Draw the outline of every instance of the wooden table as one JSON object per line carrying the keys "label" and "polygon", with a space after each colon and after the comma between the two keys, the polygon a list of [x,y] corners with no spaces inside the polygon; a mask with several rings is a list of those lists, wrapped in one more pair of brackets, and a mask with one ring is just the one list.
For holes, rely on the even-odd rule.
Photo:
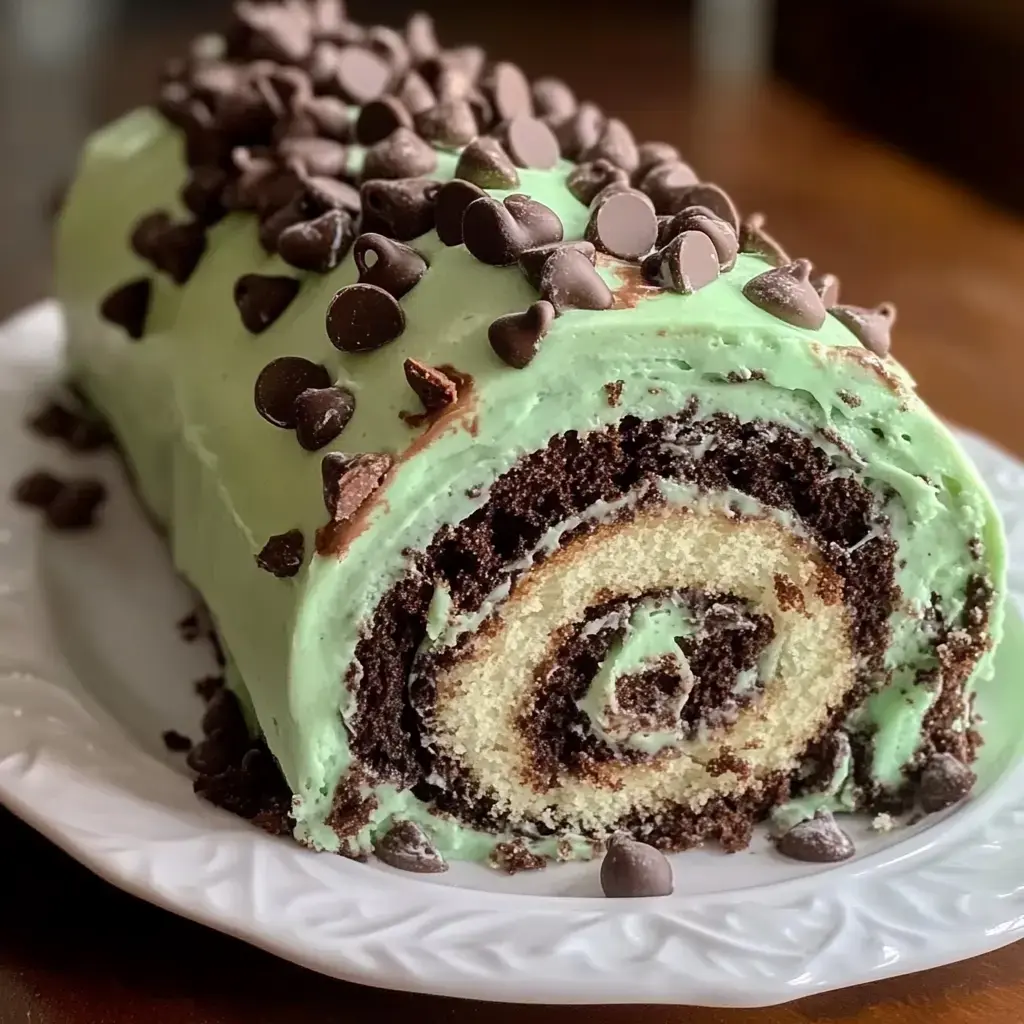
{"label": "wooden table", "polygon": [[[585,93],[631,120],[639,135],[677,140],[702,173],[728,187],[744,210],[767,210],[770,227],[795,255],[806,255],[842,278],[845,301],[870,303],[893,298],[901,309],[894,350],[919,380],[921,391],[942,413],[1024,455],[1024,415],[1020,395],[1024,369],[1024,233],[1018,223],[889,151],[838,128],[811,106],[774,86],[740,93],[723,86],[691,88],[678,69],[679,37],[664,29],[630,35],[600,60],[609,44],[592,25],[556,25],[541,39],[507,39],[503,50],[536,74],[553,65],[570,31],[578,42],[563,73]],[[853,1024],[1008,1024],[1024,1019],[1024,945],[944,969],[757,1012],[657,1008],[527,1009],[392,994],[328,981],[136,901],[96,879],[0,810],[0,858],[4,894],[0,900],[0,1024],[127,1024],[143,1020],[149,1024],[282,1024],[313,1019],[348,1023],[394,1020],[545,1024],[583,1018],[596,1024]],[[135,43],[117,49],[106,68],[98,107],[106,111],[143,96],[155,49]],[[46,279],[37,237],[8,238],[36,256],[21,265],[19,280],[0,278],[0,310],[30,300]],[[467,34],[486,38],[486,24]],[[13,171],[0,162],[0,177]]]}

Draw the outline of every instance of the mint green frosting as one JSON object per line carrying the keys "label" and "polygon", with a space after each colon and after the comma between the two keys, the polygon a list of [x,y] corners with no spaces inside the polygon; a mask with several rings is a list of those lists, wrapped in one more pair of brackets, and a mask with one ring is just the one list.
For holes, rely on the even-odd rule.
{"label": "mint green frosting", "polygon": [[[324,316],[334,292],[358,278],[351,257],[327,276],[300,274],[259,247],[256,218],[232,214],[210,231],[208,251],[188,284],[180,288],[132,254],[127,241],[134,221],[156,208],[182,214],[177,195],[186,175],[180,135],[151,110],[138,110],[99,132],[88,144],[59,225],[56,286],[67,314],[71,370],[116,430],[147,506],[168,529],[175,562],[208,602],[262,727],[295,795],[296,837],[318,848],[338,849],[339,839],[325,823],[336,785],[353,764],[347,735],[355,700],[345,685],[362,627],[387,589],[410,569],[406,551],[422,548],[442,525],[461,521],[485,503],[490,482],[559,432],[598,430],[627,414],[650,420],[677,412],[695,395],[703,412],[773,420],[814,438],[835,457],[836,472],[855,475],[884,502],[898,554],[902,606],[892,616],[893,641],[886,660],[894,682],[862,709],[860,727],[881,730],[873,769],[878,780],[893,782],[917,743],[930,692],[916,691],[911,680],[930,658],[919,620],[933,593],[941,596],[948,619],[959,615],[968,576],[984,570],[1001,589],[1004,557],[1000,525],[985,489],[948,432],[919,399],[905,370],[867,354],[845,327],[830,317],[818,332],[791,327],[744,299],[744,282],[768,268],[761,259],[743,254],[732,271],[692,296],[653,291],[625,302],[631,270],[606,258],[599,269],[624,300],[612,311],[570,311],[556,321],[529,368],[513,371],[492,354],[486,328],[497,316],[526,308],[538,296],[516,269],[484,266],[461,247],[445,248],[433,232],[415,241],[431,269],[402,301],[408,328],[398,341],[370,354],[344,354],[325,338]],[[279,355],[300,355],[322,363],[357,396],[356,412],[331,450],[389,452],[401,458],[384,494],[342,556],[310,557],[298,577],[282,581],[257,568],[254,557],[269,536],[298,527],[311,542],[324,520],[319,459],[257,415],[252,386],[262,366]],[[419,408],[401,369],[409,355],[433,365],[448,363],[473,377],[472,431],[463,420],[437,429],[429,445],[410,450],[418,436],[397,414]],[[480,835],[430,813],[410,794],[377,787],[378,810],[357,844],[368,848],[373,831],[393,816],[423,821],[447,856],[487,857],[498,837]],[[271,329],[255,337],[242,327],[231,293],[235,279],[248,272],[289,274],[303,279],[299,296]],[[156,279],[146,337],[137,344],[98,317],[99,300],[110,290],[142,274]],[[521,171],[521,189],[559,213],[568,239],[582,237],[588,211],[566,191],[566,164],[550,172]],[[441,636],[452,616],[444,594],[434,593],[429,638]],[[457,155],[440,152],[438,177],[451,176]],[[621,404],[609,406],[604,384],[622,381]],[[976,537],[985,549],[980,564],[967,551]],[[972,685],[992,668],[987,658],[975,672]]]}

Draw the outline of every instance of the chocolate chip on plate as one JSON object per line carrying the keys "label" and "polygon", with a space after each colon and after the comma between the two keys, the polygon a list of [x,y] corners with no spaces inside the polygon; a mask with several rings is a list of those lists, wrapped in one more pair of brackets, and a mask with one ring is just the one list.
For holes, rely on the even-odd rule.
{"label": "chocolate chip on plate", "polygon": [[532,245],[530,237],[506,206],[488,195],[471,202],[465,209],[462,222],[463,242],[472,255],[482,262],[497,266],[506,266],[515,262],[520,252]]}
{"label": "chocolate chip on plate", "polygon": [[811,265],[807,259],[799,259],[791,263],[765,272],[749,280],[743,289],[744,296],[751,302],[777,318],[796,327],[817,330],[823,325],[826,315],[825,307],[810,281]]}
{"label": "chocolate chip on plate", "polygon": [[353,247],[353,259],[358,269],[360,282],[376,285],[387,291],[397,299],[401,298],[415,286],[428,270],[428,263],[420,253],[406,245],[376,233],[364,233],[357,238]]}
{"label": "chocolate chip on plate", "polygon": [[567,177],[566,184],[570,193],[582,203],[589,206],[598,194],[608,186],[617,183],[628,185],[629,177],[625,171],[604,158],[576,165]]}
{"label": "chocolate chip on plate", "polygon": [[891,332],[896,320],[896,306],[892,303],[884,303],[873,309],[847,305],[838,305],[831,307],[828,311],[854,334],[864,347],[876,355],[883,358],[888,355],[891,349]]}
{"label": "chocolate chip on plate", "polygon": [[518,115],[506,123],[501,133],[502,142],[506,151],[516,166],[523,168],[548,169],[555,167],[561,157],[558,141],[553,131],[545,122],[527,115]]}
{"label": "chocolate chip on plate", "polygon": [[127,283],[115,289],[106,295],[100,304],[100,315],[107,321],[124,329],[131,339],[140,340],[144,334],[150,306],[152,290],[152,282],[147,278],[142,278]]}
{"label": "chocolate chip on plate", "polygon": [[650,255],[642,265],[643,276],[649,283],[687,295],[695,292],[716,280],[720,272],[719,255],[712,239],[700,230],[688,230],[678,235],[660,250]]}
{"label": "chocolate chip on plate", "polygon": [[46,522],[53,528],[61,531],[83,529],[93,525],[98,511],[106,498],[106,489],[100,481],[89,479],[78,479],[64,482],[60,490],[45,507]]}
{"label": "chocolate chip on plate", "polygon": [[256,562],[259,568],[279,578],[288,578],[296,576],[302,567],[304,557],[304,540],[302,532],[296,528],[283,533],[271,536],[256,557]]}
{"label": "chocolate chip on plate", "polygon": [[411,128],[413,124],[413,118],[401,101],[391,95],[370,102],[361,109],[356,125],[356,138],[362,145],[371,146],[384,140],[400,127]]}
{"label": "chocolate chip on plate", "polygon": [[856,852],[852,839],[836,824],[831,812],[818,812],[813,819],[800,822],[777,840],[777,850],[790,859],[814,863],[836,863],[850,859]]}
{"label": "chocolate chip on plate", "polygon": [[16,484],[13,493],[13,497],[16,502],[30,507],[44,509],[54,500],[64,487],[64,483],[50,472],[39,470],[22,477]]}
{"label": "chocolate chip on plate", "polygon": [[555,212],[545,205],[525,195],[514,194],[505,198],[503,204],[519,226],[525,233],[531,247],[543,245],[561,241],[564,236],[564,229],[561,220]]}
{"label": "chocolate chip on plate", "polygon": [[628,835],[620,833],[615,835],[608,841],[607,850],[600,869],[600,881],[605,897],[620,898],[653,897],[670,895],[674,888],[673,874],[671,864],[661,852],[652,846],[635,840]]}
{"label": "chocolate chip on plate", "polygon": [[269,328],[284,312],[295,298],[300,290],[300,281],[289,277],[252,274],[246,274],[239,278],[234,287],[234,299],[244,325],[251,333],[258,334]]}
{"label": "chocolate chip on plate", "polygon": [[454,403],[458,396],[457,384],[439,369],[412,358],[405,360],[403,368],[407,382],[419,398],[427,412],[436,412]]}
{"label": "chocolate chip on plate", "polygon": [[295,400],[294,412],[296,436],[301,447],[308,451],[316,451],[335,440],[347,425],[355,411],[355,396],[347,387],[338,385],[325,388],[310,388],[300,393]]}
{"label": "chocolate chip on plate", "polygon": [[557,316],[574,309],[603,310],[611,307],[614,300],[612,292],[585,254],[571,247],[563,247],[546,261],[541,275],[540,288],[542,297],[551,303]]}
{"label": "chocolate chip on plate", "polygon": [[657,219],[649,199],[640,192],[629,190],[610,193],[601,201],[596,202],[586,229],[586,237],[599,250],[623,260],[636,260],[649,253],[657,240],[658,230]]}
{"label": "chocolate chip on plate", "polygon": [[633,134],[623,121],[610,117],[602,127],[596,142],[583,153],[581,159],[587,161],[605,158],[631,175],[639,165],[639,153]]}
{"label": "chocolate chip on plate", "polygon": [[373,351],[397,339],[405,330],[405,315],[397,299],[384,289],[374,284],[357,283],[341,289],[334,297],[327,312],[326,322],[328,338],[335,347],[350,354]]}
{"label": "chocolate chip on plate", "polygon": [[391,468],[392,459],[385,454],[368,453],[349,456],[339,452],[332,452],[324,455],[321,466],[324,504],[333,522],[338,523],[350,520],[371,495],[379,488],[383,479]]}
{"label": "chocolate chip on plate", "polygon": [[402,241],[408,241],[427,233],[434,227],[436,214],[435,209],[441,185],[436,181],[426,178],[402,178],[390,180],[383,179],[366,181],[362,186],[363,209],[362,230],[380,233]]}
{"label": "chocolate chip on plate", "polygon": [[434,211],[437,231],[440,240],[447,246],[461,245],[463,241],[463,218],[466,208],[475,200],[488,197],[483,189],[467,181],[454,179],[443,184],[437,192]]}
{"label": "chocolate chip on plate", "polygon": [[448,870],[448,865],[422,828],[414,822],[402,820],[394,822],[385,834],[375,840],[374,851],[376,855],[383,863],[400,870],[416,873],[439,873]]}
{"label": "chocolate chip on plate", "polygon": [[923,810],[927,813],[936,813],[954,805],[968,796],[977,780],[975,772],[950,753],[933,754],[927,762],[921,776],[918,793]]}
{"label": "chocolate chip on plate", "polygon": [[753,213],[741,222],[739,234],[740,248],[741,253],[759,256],[776,267],[780,267],[791,262],[790,258],[780,244],[764,230],[765,216],[761,213]]}
{"label": "chocolate chip on plate", "polygon": [[437,154],[433,147],[407,127],[399,127],[385,139],[367,150],[362,170],[363,181],[382,178],[388,179],[421,177],[432,173],[437,168]]}
{"label": "chocolate chip on plate", "polygon": [[308,389],[327,388],[331,382],[331,376],[327,368],[302,357],[294,356],[282,356],[273,360],[262,369],[256,380],[254,390],[254,400],[257,411],[265,420],[278,427],[292,430],[296,425],[296,400],[300,394]]}
{"label": "chocolate chip on plate", "polygon": [[555,317],[555,309],[549,301],[542,300],[535,303],[522,313],[515,313],[500,317],[491,324],[488,331],[489,342],[493,350],[507,365],[518,369],[526,367],[536,355],[540,342],[548,331]]}
{"label": "chocolate chip on plate", "polygon": [[421,137],[437,145],[447,148],[455,148],[469,144],[478,134],[478,127],[475,114],[468,100],[461,98],[441,99],[436,105],[417,114],[415,120],[415,129]]}
{"label": "chocolate chip on plate", "polygon": [[510,189],[518,187],[520,179],[515,166],[505,149],[498,140],[490,137],[479,137],[469,144],[460,155],[454,174],[455,178],[465,180],[485,189]]}
{"label": "chocolate chip on plate", "polygon": [[527,280],[534,288],[539,290],[543,268],[550,256],[564,248],[571,248],[580,252],[593,264],[596,259],[596,250],[592,242],[584,240],[575,240],[566,242],[557,242],[529,248],[519,254],[518,263],[523,274]]}
{"label": "chocolate chip on plate", "polygon": [[283,230],[277,240],[276,250],[283,260],[298,269],[324,274],[337,267],[351,248],[355,236],[352,218],[342,210],[330,210],[315,219],[296,223]]}

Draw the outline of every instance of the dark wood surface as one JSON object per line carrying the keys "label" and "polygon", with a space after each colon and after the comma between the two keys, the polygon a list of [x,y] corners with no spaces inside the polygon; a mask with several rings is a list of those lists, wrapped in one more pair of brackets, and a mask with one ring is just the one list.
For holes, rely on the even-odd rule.
{"label": "dark wood surface", "polygon": [[[599,24],[555,14],[543,39],[509,34],[479,11],[465,35],[503,40],[503,51],[536,73],[557,66],[581,91],[631,120],[640,135],[678,141],[702,173],[731,189],[743,209],[768,211],[770,228],[796,253],[841,276],[846,301],[870,303],[893,298],[901,308],[895,350],[917,377],[922,392],[944,415],[983,432],[1024,456],[1024,418],[1020,396],[1024,365],[1024,232],[1017,222],[899,156],[830,122],[819,110],[774,85],[743,89],[689,84],[680,70],[685,53],[681,25],[636,23],[617,41]],[[577,1010],[504,1007],[394,994],[326,980],[144,904],[100,882],[9,815],[0,810],[0,1024],[190,1024],[423,1021],[554,1024],[578,1019],[600,1024],[1006,1024],[1024,1019],[1024,945],[955,966],[761,1011],[618,1007]],[[145,98],[159,53],[174,50],[173,35],[115,38],[85,70],[22,68],[21,87],[0,54],[0,142],[10,158],[0,160],[0,311],[10,311],[46,293],[46,244],[37,208],[88,123]],[[77,115],[68,114],[69,92],[77,84],[87,95],[74,97]]]}

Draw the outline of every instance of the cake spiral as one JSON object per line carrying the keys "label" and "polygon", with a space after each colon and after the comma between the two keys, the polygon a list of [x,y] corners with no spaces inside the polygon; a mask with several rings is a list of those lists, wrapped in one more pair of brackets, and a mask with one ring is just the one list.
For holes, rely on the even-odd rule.
{"label": "cake spiral", "polygon": [[621,830],[671,851],[713,840],[739,850],[766,816],[791,825],[821,812],[907,807],[928,772],[966,779],[979,741],[971,698],[1000,632],[1003,560],[1000,525],[981,481],[888,350],[895,309],[839,305],[837,280],[787,256],[769,234],[662,143],[636,144],[628,130],[548,79],[530,85],[515,66],[438,47],[421,15],[402,33],[353,26],[337,3],[238,3],[230,30],[170,67],[157,110],[135,111],[91,140],[61,221],[58,265],[74,378],[114,428],[142,499],[168,532],[177,567],[205,598],[231,666],[232,684],[285,777],[295,837],[313,847],[435,871],[448,858],[484,859],[512,870],[585,855]]}

